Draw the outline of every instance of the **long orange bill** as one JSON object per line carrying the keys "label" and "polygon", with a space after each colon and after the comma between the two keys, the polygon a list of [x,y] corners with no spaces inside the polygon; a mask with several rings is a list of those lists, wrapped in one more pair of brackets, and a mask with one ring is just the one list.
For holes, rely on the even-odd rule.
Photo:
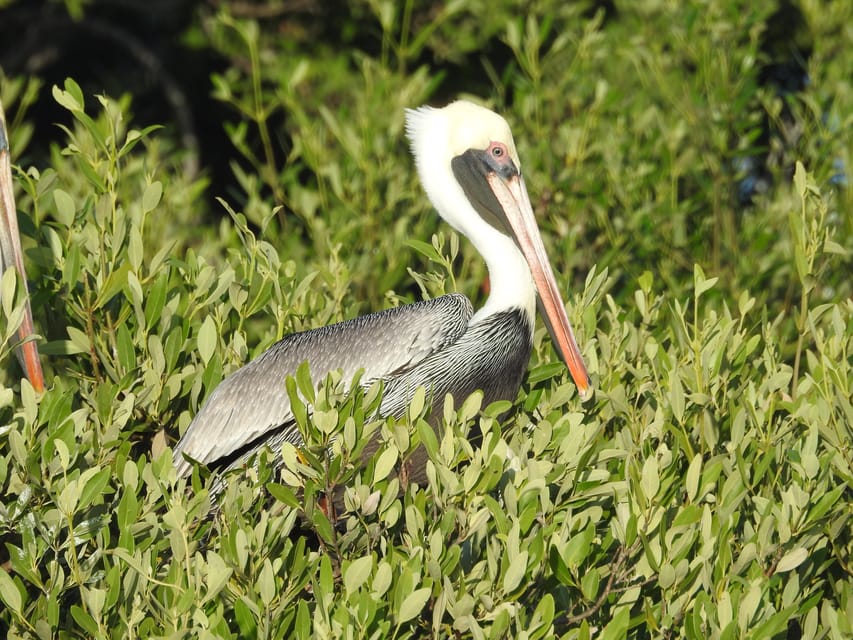
{"label": "long orange bill", "polygon": [[0,264],[3,272],[11,266],[15,266],[21,276],[26,296],[24,316],[18,331],[20,342],[16,348],[16,354],[26,375],[36,392],[44,391],[44,378],[37,349],[28,292],[26,288],[26,275],[23,263],[17,219],[17,212],[13,196],[10,153],[2,104],[0,104]]}
{"label": "long orange bill", "polygon": [[507,178],[491,172],[486,175],[486,179],[505,216],[505,222],[509,227],[530,268],[539,297],[539,308],[561,358],[565,362],[582,398],[590,397],[591,389],[589,375],[569,321],[538,228],[523,179],[519,173]]}

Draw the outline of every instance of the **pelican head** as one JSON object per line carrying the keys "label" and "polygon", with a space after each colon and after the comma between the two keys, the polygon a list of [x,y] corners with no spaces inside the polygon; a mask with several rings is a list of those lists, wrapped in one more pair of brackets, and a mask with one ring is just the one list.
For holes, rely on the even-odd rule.
{"label": "pelican head", "polygon": [[406,112],[406,129],[421,181],[429,198],[441,216],[452,226],[471,240],[486,262],[490,276],[491,291],[486,304],[471,320],[475,322],[493,313],[518,306],[527,312],[532,322],[533,308],[536,302],[561,358],[565,362],[582,398],[590,394],[589,377],[565,310],[535,219],[522,175],[520,162],[509,126],[501,116],[485,108],[466,101],[456,101],[443,108],[420,107]]}

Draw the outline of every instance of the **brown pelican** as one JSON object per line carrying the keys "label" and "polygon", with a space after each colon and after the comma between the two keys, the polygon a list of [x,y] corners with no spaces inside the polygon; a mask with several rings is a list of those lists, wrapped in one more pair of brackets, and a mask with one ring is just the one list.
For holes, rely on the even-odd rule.
{"label": "brown pelican", "polygon": [[[422,184],[439,214],[456,230],[468,237],[485,260],[490,278],[490,293],[483,307],[474,314],[468,298],[454,293],[285,337],[257,358],[225,379],[211,394],[173,451],[178,475],[186,475],[191,467],[186,458],[228,469],[241,465],[260,447],[269,444],[275,453],[285,440],[300,445],[284,380],[307,360],[315,383],[339,368],[347,381],[363,368],[362,384],[383,379],[384,391],[380,414],[403,416],[416,388],[425,386],[436,407],[449,392],[459,401],[480,389],[485,403],[516,398],[531,353],[536,299],[557,349],[583,397],[590,391],[589,377],[569,322],[534,217],[509,126],[503,118],[487,109],[459,100],[441,109],[423,107],[406,112],[406,130]],[[411,481],[424,481],[425,451],[415,453],[408,470]]]}
{"label": "brown pelican", "polygon": [[[9,144],[5,124],[5,116],[0,103],[0,267],[4,273],[8,267],[14,266],[19,272],[26,292],[26,280],[17,221],[17,213],[13,195]],[[23,316],[18,332],[19,344],[15,350],[25,374],[37,392],[44,391],[44,380],[36,344],[33,339],[34,331],[31,311],[28,294],[26,297]]]}

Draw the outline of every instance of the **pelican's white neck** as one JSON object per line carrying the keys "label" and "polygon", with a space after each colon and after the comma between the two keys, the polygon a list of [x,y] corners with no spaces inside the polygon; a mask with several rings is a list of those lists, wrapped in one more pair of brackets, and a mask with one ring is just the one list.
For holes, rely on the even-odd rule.
{"label": "pelican's white neck", "polygon": [[[485,305],[472,317],[472,324],[495,313],[513,308],[521,308],[527,313],[532,327],[535,313],[536,291],[530,270],[520,250],[511,238],[485,221],[474,208],[453,173],[451,163],[452,158],[469,149],[486,149],[491,140],[486,131],[497,131],[496,137],[511,140],[508,125],[501,117],[488,110],[470,103],[458,102],[441,109],[425,107],[407,111],[406,128],[421,181],[430,200],[444,220],[469,239],[485,260],[489,272],[490,293]],[[463,112],[468,118],[458,118],[459,112]],[[513,145],[511,153],[518,158]],[[489,127],[483,127],[484,122],[490,123]],[[475,123],[476,127],[465,123]]]}
{"label": "pelican's white neck", "polygon": [[483,307],[479,309],[471,319],[472,324],[499,312],[518,307],[524,311],[533,327],[534,323],[536,299],[536,290],[530,270],[521,252],[511,238],[483,222],[483,229],[478,229],[478,235],[467,235],[486,263],[489,275],[489,295]]}

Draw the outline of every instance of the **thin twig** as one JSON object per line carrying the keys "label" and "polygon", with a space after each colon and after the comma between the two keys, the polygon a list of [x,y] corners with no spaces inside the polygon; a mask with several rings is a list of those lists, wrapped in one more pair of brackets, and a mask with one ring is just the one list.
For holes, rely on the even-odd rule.
{"label": "thin twig", "polygon": [[636,544],[629,548],[620,547],[617,557],[611,566],[611,570],[607,584],[595,603],[580,613],[573,616],[567,617],[565,621],[566,625],[571,626],[593,615],[601,608],[608,597],[613,593],[648,584],[652,579],[649,579],[637,585],[631,585],[615,587],[614,584],[617,580],[621,581],[624,577],[623,566],[626,561],[636,550]]}

